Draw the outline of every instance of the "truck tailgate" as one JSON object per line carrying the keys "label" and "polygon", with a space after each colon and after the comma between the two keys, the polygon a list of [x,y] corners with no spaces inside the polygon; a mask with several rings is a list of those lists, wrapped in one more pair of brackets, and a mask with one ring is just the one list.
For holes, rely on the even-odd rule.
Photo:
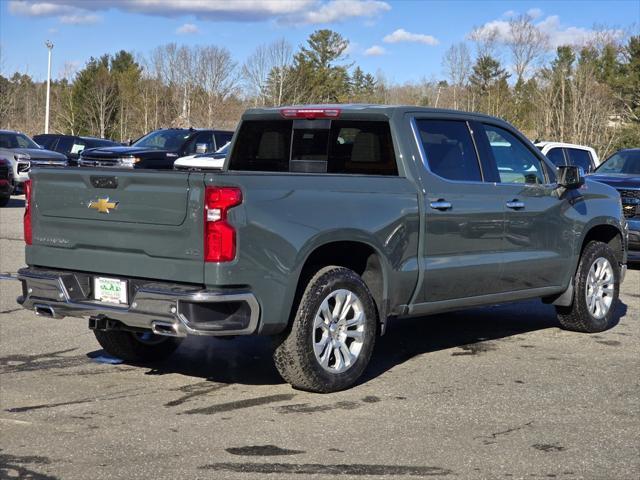
{"label": "truck tailgate", "polygon": [[27,248],[27,264],[134,277],[166,279],[171,278],[175,281],[203,284],[202,242],[203,238],[202,175],[170,171],[139,171],[76,169],[36,169],[32,175],[33,193],[32,202],[33,244]]}

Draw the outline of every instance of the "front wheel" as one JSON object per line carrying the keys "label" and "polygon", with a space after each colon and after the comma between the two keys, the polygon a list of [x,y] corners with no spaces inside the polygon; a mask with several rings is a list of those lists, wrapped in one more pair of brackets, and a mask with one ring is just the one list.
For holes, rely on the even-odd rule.
{"label": "front wheel", "polygon": [[137,363],[141,363],[156,362],[164,359],[171,355],[180,345],[180,339],[156,335],[150,332],[133,332],[117,330],[94,330],[94,334],[98,342],[108,354],[128,362]]}
{"label": "front wheel", "polygon": [[574,296],[572,305],[568,307],[556,307],[559,322],[563,328],[570,330],[590,333],[601,332],[613,326],[616,320],[615,312],[619,295],[620,269],[616,256],[610,247],[602,242],[592,241],[584,248],[574,280]]}
{"label": "front wheel", "polygon": [[329,266],[318,271],[307,285],[298,307],[291,330],[285,339],[279,344],[274,353],[275,364],[282,377],[295,388],[320,393],[326,393],[341,390],[352,386],[362,374],[369,362],[376,338],[377,314],[371,293],[359,275],[345,267]]}
{"label": "front wheel", "polygon": [[10,201],[11,197],[9,196],[0,196],[0,207],[4,207],[7,206]]}

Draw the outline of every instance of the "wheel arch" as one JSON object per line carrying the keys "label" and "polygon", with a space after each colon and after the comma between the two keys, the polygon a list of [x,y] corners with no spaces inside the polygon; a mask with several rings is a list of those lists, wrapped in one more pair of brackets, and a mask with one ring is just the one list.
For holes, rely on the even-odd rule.
{"label": "wheel arch", "polygon": [[318,270],[329,265],[334,265],[344,267],[354,271],[361,277],[371,292],[378,315],[380,332],[384,333],[387,315],[389,311],[388,300],[388,267],[385,256],[372,242],[361,238],[342,239],[326,238],[324,242],[315,242],[314,247],[309,249],[304,256],[295,285],[296,292],[291,309],[290,322],[293,318],[301,297],[308,282]]}
{"label": "wheel arch", "polygon": [[621,265],[626,263],[626,243],[620,226],[616,223],[596,219],[584,228],[584,232],[576,246],[573,264],[571,266],[571,276],[566,290],[559,294],[543,298],[544,302],[559,306],[567,307],[571,305],[573,301],[574,279],[581,257],[587,244],[592,241],[600,241],[610,246],[614,252],[618,261]]}
{"label": "wheel arch", "polygon": [[580,244],[580,249],[578,253],[578,262],[581,257],[585,247],[590,241],[599,241],[608,245],[614,252],[619,263],[624,265],[626,262],[626,247],[622,230],[618,227],[620,226],[609,223],[597,223],[586,229]]}

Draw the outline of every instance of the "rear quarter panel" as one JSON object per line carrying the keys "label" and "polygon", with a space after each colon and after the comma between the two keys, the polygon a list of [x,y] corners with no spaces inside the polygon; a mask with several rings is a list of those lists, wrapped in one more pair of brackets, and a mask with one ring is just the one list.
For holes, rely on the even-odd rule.
{"label": "rear quarter panel", "polygon": [[350,175],[320,175],[226,172],[207,176],[204,184],[219,186],[239,186],[243,192],[243,203],[229,212],[229,220],[237,229],[237,257],[234,262],[219,264],[205,264],[205,283],[210,286],[247,285],[256,295],[261,305],[261,333],[276,333],[284,328],[288,321],[300,273],[307,258],[315,249],[328,243],[342,240],[357,241],[370,245],[379,255],[384,273],[384,297],[393,305],[408,303],[415,287],[418,273],[417,255],[419,224],[417,193],[413,184],[406,178]]}

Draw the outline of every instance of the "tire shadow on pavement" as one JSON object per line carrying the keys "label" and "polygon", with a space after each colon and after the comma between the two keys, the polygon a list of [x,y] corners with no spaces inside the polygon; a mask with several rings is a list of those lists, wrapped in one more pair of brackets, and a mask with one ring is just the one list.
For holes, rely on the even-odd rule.
{"label": "tire shadow on pavement", "polygon": [[[395,366],[406,362],[419,355],[448,349],[459,348],[463,351],[452,352],[452,355],[475,355],[499,349],[499,344],[493,341],[544,329],[559,328],[554,307],[537,300],[528,301],[467,310],[414,318],[393,320],[389,326],[386,334],[378,339],[369,367],[359,383],[364,383],[382,374]],[[627,313],[627,307],[621,300],[618,305],[616,325]]]}
{"label": "tire shadow on pavement", "polygon": [[[370,381],[397,365],[404,363],[419,355],[442,350],[458,348],[463,351],[452,352],[452,355],[476,355],[500,348],[494,341],[534,331],[559,327],[554,308],[539,301],[529,301],[400,320],[393,320],[384,336],[378,337],[371,361],[357,385]],[[146,375],[178,374],[224,384],[259,385],[276,385],[285,383],[276,370],[272,357],[275,343],[271,337],[248,336],[225,339],[209,337],[187,337],[175,353],[165,361],[137,366],[148,369]],[[618,308],[618,318],[624,317],[628,308],[620,301]],[[103,354],[102,350],[88,353],[91,358]]]}

